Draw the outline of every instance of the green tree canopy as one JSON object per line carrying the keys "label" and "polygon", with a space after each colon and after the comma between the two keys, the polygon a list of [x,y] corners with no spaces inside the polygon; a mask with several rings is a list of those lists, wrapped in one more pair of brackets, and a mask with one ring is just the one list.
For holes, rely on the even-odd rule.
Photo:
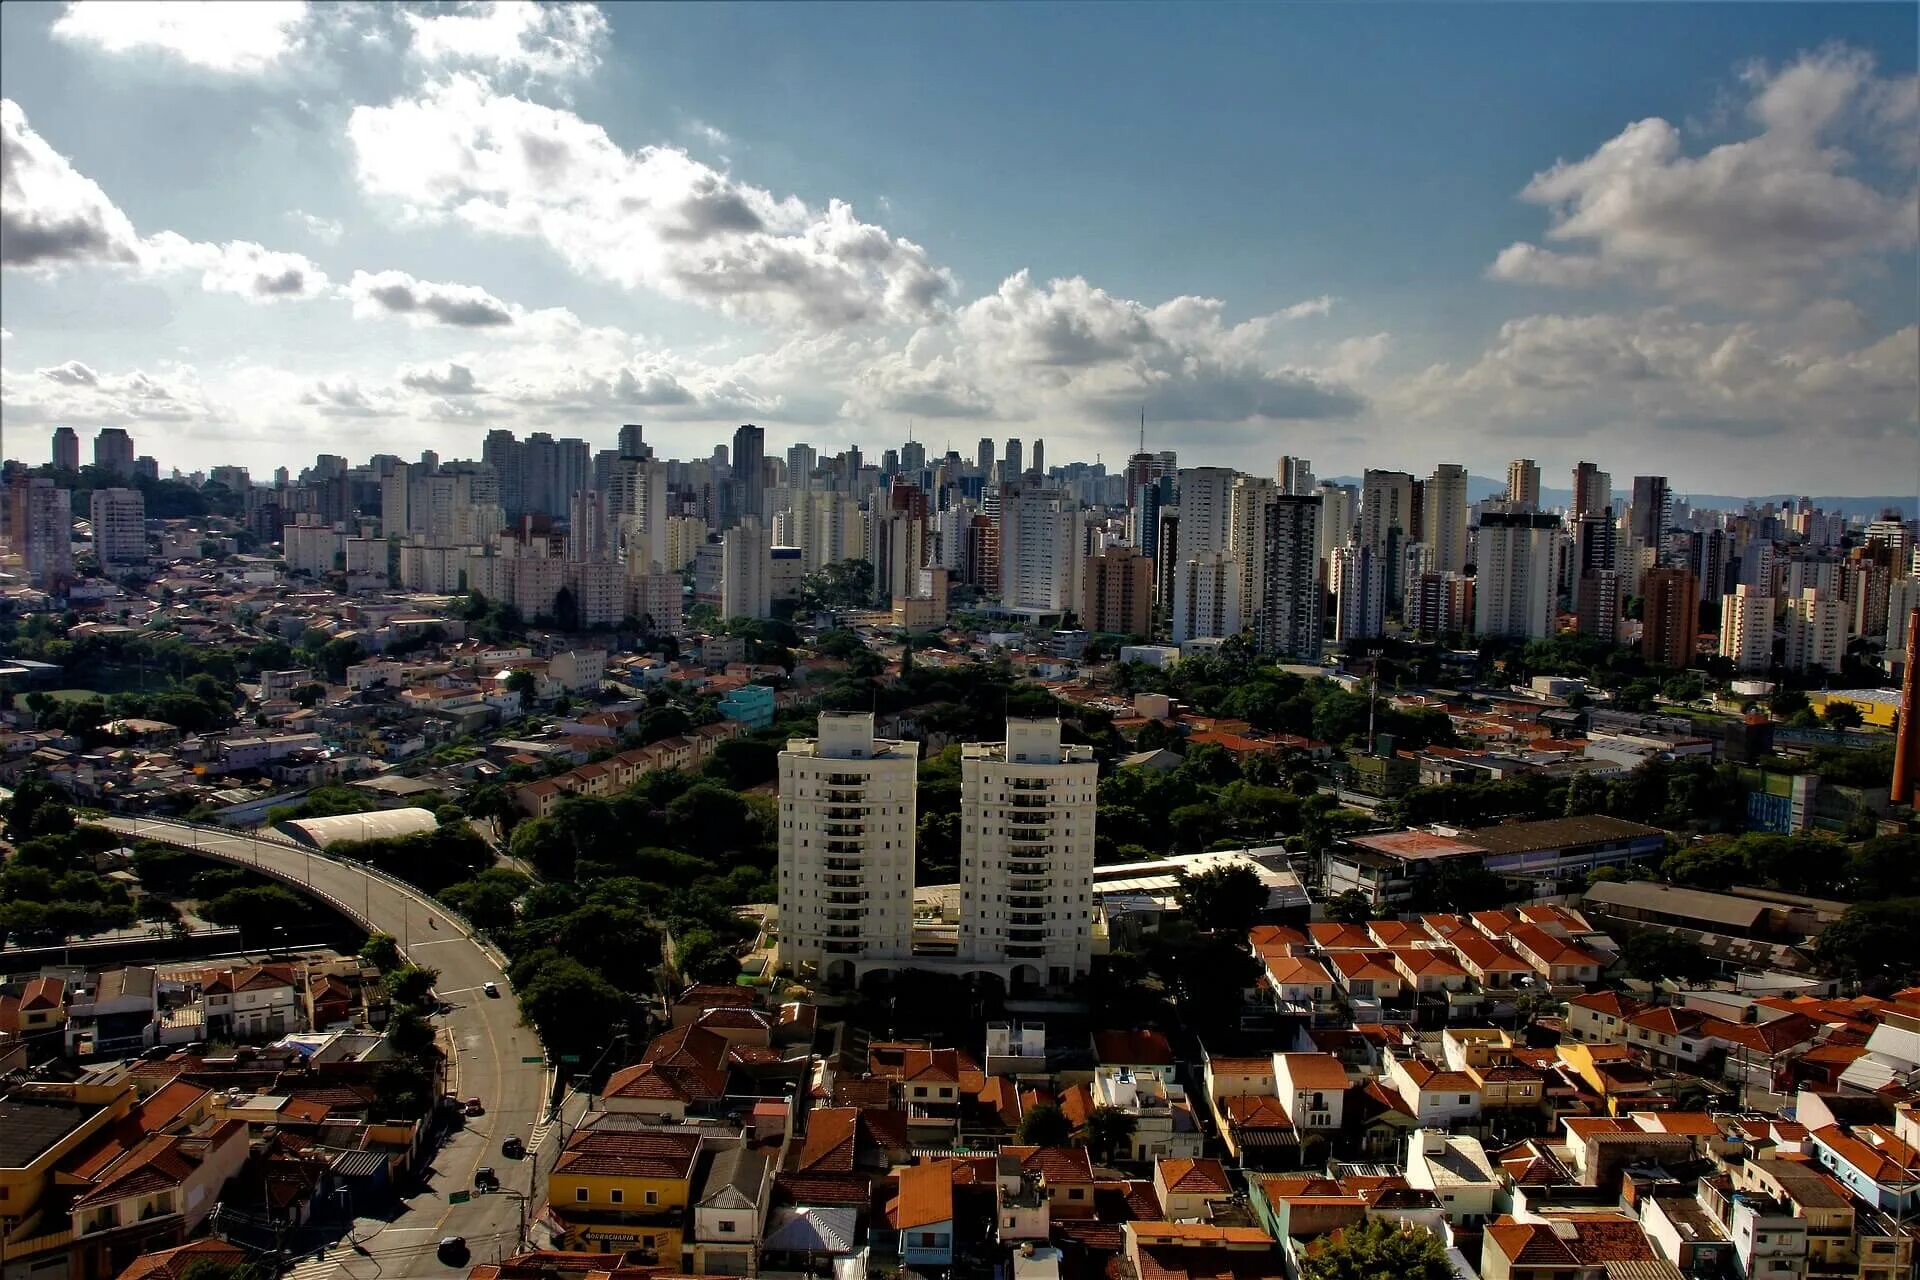
{"label": "green tree canopy", "polygon": [[1302,1280],[1450,1280],[1455,1273],[1440,1239],[1423,1228],[1404,1226],[1391,1218],[1369,1218],[1341,1230],[1337,1235],[1322,1237],[1309,1245],[1301,1262]]}

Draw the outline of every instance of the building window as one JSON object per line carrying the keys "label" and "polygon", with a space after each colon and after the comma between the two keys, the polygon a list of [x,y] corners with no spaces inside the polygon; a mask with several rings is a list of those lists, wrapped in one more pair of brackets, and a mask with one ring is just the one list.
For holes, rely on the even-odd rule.
{"label": "building window", "polygon": [[624,1190],[615,1188],[610,1193],[611,1203],[618,1204],[624,1203]]}
{"label": "building window", "polygon": [[718,1223],[718,1231],[721,1233],[730,1234],[736,1232],[736,1223],[732,1220],[723,1220]]}
{"label": "building window", "polygon": [[649,1190],[644,1193],[645,1203],[649,1205],[657,1205],[659,1201],[658,1191]]}
{"label": "building window", "polygon": [[577,1187],[575,1190],[575,1200],[579,1203],[585,1203],[588,1199],[588,1190],[584,1187]]}

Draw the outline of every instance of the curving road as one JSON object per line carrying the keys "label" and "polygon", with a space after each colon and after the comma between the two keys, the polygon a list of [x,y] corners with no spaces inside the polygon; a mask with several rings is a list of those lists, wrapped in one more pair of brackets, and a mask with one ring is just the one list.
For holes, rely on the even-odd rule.
{"label": "curving road", "polygon": [[[394,1220],[362,1218],[354,1233],[363,1252],[342,1248],[328,1252],[325,1263],[303,1263],[297,1280],[437,1275],[466,1269],[441,1266],[433,1248],[443,1235],[463,1235],[476,1263],[517,1251],[522,1202],[513,1194],[476,1195],[466,1204],[450,1204],[450,1194],[471,1189],[476,1168],[493,1166],[507,1191],[534,1197],[527,1206],[529,1218],[538,1205],[536,1164],[550,1164],[562,1139],[558,1131],[545,1139],[528,1159],[517,1161],[500,1156],[501,1141],[516,1134],[534,1150],[535,1126],[545,1119],[547,1089],[543,1050],[534,1032],[522,1025],[499,954],[475,938],[424,893],[349,864],[282,843],[193,825],[151,819],[107,818],[99,821],[111,829],[253,868],[323,900],[361,926],[399,938],[410,961],[440,971],[436,990],[451,1010],[435,1019],[455,1044],[448,1085],[463,1098],[480,1097],[487,1111],[441,1145],[426,1174],[426,1188],[413,1196]],[[489,981],[498,985],[500,998],[488,998],[481,988]]]}

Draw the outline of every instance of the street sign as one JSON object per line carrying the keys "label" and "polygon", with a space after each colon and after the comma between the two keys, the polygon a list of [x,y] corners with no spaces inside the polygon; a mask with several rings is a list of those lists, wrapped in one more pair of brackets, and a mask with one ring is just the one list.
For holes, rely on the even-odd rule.
{"label": "street sign", "polygon": [[581,1060],[580,1055],[572,1054],[567,1054],[560,1057],[560,1063],[568,1065],[577,1065]]}
{"label": "street sign", "polygon": [[521,1059],[523,1064],[543,1064],[545,1060],[543,1056],[526,1056]]}
{"label": "street sign", "polygon": [[448,1198],[449,1205],[457,1205],[469,1203],[471,1196],[470,1192],[465,1190],[451,1192]]}

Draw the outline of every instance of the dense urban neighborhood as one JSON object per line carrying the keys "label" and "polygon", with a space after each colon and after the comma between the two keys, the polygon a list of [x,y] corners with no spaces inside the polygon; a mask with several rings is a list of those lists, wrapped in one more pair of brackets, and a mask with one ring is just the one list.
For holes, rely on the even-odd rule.
{"label": "dense urban neighborhood", "polygon": [[1320,483],[1293,457],[1270,480],[1140,452],[1120,475],[1023,451],[765,456],[757,427],[741,427],[728,461],[661,462],[628,426],[615,450],[495,433],[481,461],[328,458],[263,484],[234,468],[164,479],[111,428],[83,467],[68,431],[48,467],[8,462],[0,749],[7,857],[0,878],[0,1199],[5,1280],[337,1279],[466,1271],[479,1280],[676,1276],[991,1276],[1014,1280],[1444,1280],[1906,1280],[1920,1203],[1920,840],[1914,824],[1912,515],[1823,511],[1806,501],[1695,509],[1648,475],[1616,506],[1605,474],[1582,462],[1569,510],[1547,510],[1533,463],[1516,460],[1506,488],[1470,502],[1463,468]]}

